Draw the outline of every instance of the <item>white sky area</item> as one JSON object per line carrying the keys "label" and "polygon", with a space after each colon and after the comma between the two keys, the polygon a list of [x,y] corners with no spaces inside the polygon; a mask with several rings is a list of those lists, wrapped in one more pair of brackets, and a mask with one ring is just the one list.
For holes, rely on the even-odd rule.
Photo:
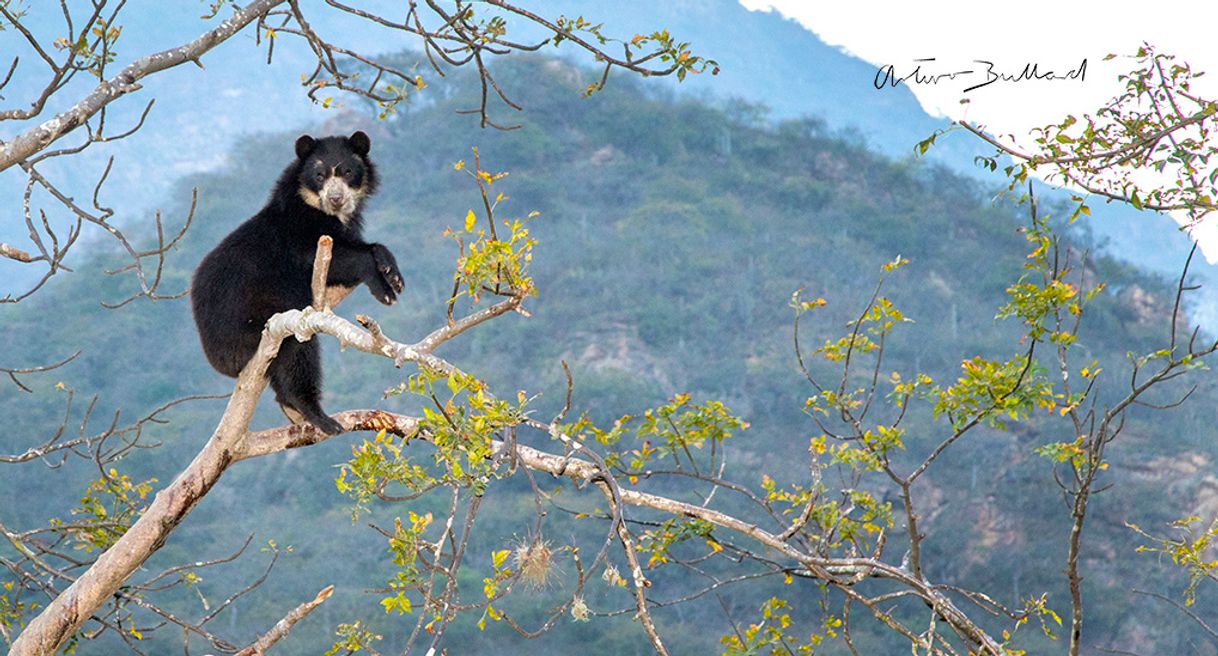
{"label": "white sky area", "polygon": [[[1086,80],[998,82],[968,93],[969,103],[961,106],[962,90],[986,78],[907,85],[928,113],[982,124],[993,135],[1014,135],[1026,152],[1031,151],[1030,129],[1059,121],[1068,114],[1091,113],[1123,89],[1115,76],[1131,68],[1131,59],[1102,60],[1106,54],[1132,55],[1143,42],[1151,43],[1159,53],[1171,54],[1206,74],[1195,83],[1192,90],[1204,98],[1218,97],[1218,0],[1155,3],[1024,0],[987,9],[984,3],[957,0],[814,2],[807,0],[739,0],[750,10],[774,10],[795,20],[829,44],[877,66],[894,65],[899,76],[908,75],[918,64],[913,60],[933,57],[937,61],[923,64],[923,69],[942,73],[977,68],[976,59],[992,61],[996,70],[1017,74],[1029,63],[1037,63],[1040,71],[1068,71],[1087,58]],[[1218,264],[1218,218],[1212,217],[1191,231],[1209,262]]]}

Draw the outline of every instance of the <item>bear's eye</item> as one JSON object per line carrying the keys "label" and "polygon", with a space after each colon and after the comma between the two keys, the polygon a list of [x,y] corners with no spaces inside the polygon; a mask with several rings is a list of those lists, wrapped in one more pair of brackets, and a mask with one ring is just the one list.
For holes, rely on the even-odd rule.
{"label": "bear's eye", "polygon": [[324,181],[326,176],[325,171],[319,170],[315,173],[314,178],[319,182]]}
{"label": "bear's eye", "polygon": [[339,167],[338,174],[341,176],[346,177],[350,177],[352,172],[351,168],[347,166]]}

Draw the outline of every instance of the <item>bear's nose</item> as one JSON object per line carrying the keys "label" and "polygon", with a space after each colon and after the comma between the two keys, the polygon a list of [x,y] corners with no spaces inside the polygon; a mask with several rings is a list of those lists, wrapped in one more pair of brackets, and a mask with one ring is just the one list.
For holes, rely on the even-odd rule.
{"label": "bear's nose", "polygon": [[340,191],[332,191],[327,194],[328,199],[332,205],[338,205],[342,203],[343,199],[343,193]]}

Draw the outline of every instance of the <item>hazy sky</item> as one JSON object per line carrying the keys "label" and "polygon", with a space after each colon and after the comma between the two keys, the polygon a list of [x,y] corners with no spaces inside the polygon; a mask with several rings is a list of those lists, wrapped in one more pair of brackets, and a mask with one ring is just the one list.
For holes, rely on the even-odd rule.
{"label": "hazy sky", "polygon": [[[1129,60],[1102,61],[1108,53],[1132,54],[1144,41],[1191,64],[1195,70],[1209,71],[1193,89],[1204,97],[1218,97],[1218,47],[1214,32],[1218,21],[1218,2],[1172,2],[1153,5],[1127,2],[1081,2],[1025,0],[1011,11],[981,10],[982,3],[958,0],[932,0],[914,3],[896,3],[859,0],[843,3],[815,3],[804,0],[740,0],[748,9],[774,9],[802,24],[826,42],[880,67],[891,63],[902,76],[918,65],[914,60],[933,57],[936,61],[924,63],[922,69],[943,73],[977,68],[976,59],[994,62],[995,69],[1018,73],[1027,63],[1036,63],[1040,71],[1069,71],[1087,59],[1086,80],[997,83],[969,92],[970,103],[960,105],[963,89],[985,78],[946,80],[937,84],[910,84],[911,90],[928,113],[985,124],[990,133],[1024,135],[1032,128],[1060,120],[1065,114],[1091,112],[1121,89],[1115,75],[1129,68]],[[1218,218],[1211,218],[1194,233],[1210,263],[1218,262]]]}

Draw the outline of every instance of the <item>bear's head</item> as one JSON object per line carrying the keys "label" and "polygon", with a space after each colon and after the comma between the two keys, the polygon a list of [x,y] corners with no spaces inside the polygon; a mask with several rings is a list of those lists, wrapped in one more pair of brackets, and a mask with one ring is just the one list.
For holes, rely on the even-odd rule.
{"label": "bear's head", "polygon": [[299,194],[305,203],[348,224],[357,216],[365,199],[375,191],[378,181],[375,168],[368,156],[370,149],[370,139],[364,132],[358,131],[347,137],[336,136],[317,139],[305,134],[297,139],[294,150],[297,154]]}

